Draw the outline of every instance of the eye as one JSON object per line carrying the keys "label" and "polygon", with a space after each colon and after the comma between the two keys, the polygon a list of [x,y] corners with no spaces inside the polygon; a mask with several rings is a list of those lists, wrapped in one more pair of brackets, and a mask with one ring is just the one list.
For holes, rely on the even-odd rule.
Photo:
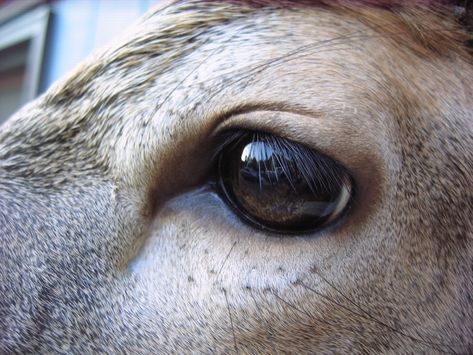
{"label": "eye", "polygon": [[236,213],[246,222],[257,228],[274,232],[290,234],[314,231],[337,220],[347,208],[352,197],[353,187],[352,178],[340,164],[329,158],[290,140],[262,132],[240,131],[226,136],[218,157],[218,180],[219,192]]}

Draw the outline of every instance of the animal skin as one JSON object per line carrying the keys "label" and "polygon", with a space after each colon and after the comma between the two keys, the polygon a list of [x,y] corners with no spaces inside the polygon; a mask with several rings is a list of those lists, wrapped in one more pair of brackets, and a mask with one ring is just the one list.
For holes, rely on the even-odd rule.
{"label": "animal skin", "polygon": [[[473,353],[473,62],[468,47],[468,11],[445,4],[374,1],[346,2],[198,1],[175,1],[153,10],[136,26],[109,47],[98,52],[15,115],[0,130],[0,353],[134,354],[199,353],[244,354],[285,353],[350,354]],[[271,233],[248,224],[231,209],[211,183],[219,134],[241,129],[264,131],[293,141],[340,162],[357,184],[351,207],[341,220],[313,233],[294,235]]]}

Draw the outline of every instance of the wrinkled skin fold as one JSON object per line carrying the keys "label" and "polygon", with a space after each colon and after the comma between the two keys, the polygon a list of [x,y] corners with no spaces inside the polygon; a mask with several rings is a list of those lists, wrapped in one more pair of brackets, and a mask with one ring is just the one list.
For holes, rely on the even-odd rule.
{"label": "wrinkled skin fold", "polygon": [[[392,10],[370,6],[257,5],[240,2],[178,1],[153,10],[128,34],[90,58],[39,98],[27,105],[0,128],[0,353],[373,353],[473,353],[473,218],[473,64],[464,44],[467,35],[451,14],[422,7],[397,7]],[[211,185],[217,136],[230,129],[253,129],[288,138],[334,159],[350,172],[357,186],[351,209],[338,222],[315,233],[287,236],[260,231],[244,223],[225,203]]]}

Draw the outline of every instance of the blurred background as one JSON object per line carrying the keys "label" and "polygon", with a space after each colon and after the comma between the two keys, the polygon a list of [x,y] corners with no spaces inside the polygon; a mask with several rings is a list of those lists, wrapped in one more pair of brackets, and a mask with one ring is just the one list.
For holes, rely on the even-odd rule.
{"label": "blurred background", "polygon": [[42,93],[55,81],[70,70],[96,48],[104,45],[114,37],[119,35],[151,7],[162,0],[0,0],[0,124],[25,103]]}

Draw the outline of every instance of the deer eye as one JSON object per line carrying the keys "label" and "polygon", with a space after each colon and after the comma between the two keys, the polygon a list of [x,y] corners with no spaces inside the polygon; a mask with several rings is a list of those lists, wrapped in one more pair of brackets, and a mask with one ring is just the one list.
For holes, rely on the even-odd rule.
{"label": "deer eye", "polygon": [[348,207],[353,191],[353,180],[343,167],[334,160],[292,141],[266,133],[258,132],[240,131],[227,136],[218,156],[218,179],[219,193],[239,217],[252,226],[277,233],[301,233],[314,231],[338,219]]}

